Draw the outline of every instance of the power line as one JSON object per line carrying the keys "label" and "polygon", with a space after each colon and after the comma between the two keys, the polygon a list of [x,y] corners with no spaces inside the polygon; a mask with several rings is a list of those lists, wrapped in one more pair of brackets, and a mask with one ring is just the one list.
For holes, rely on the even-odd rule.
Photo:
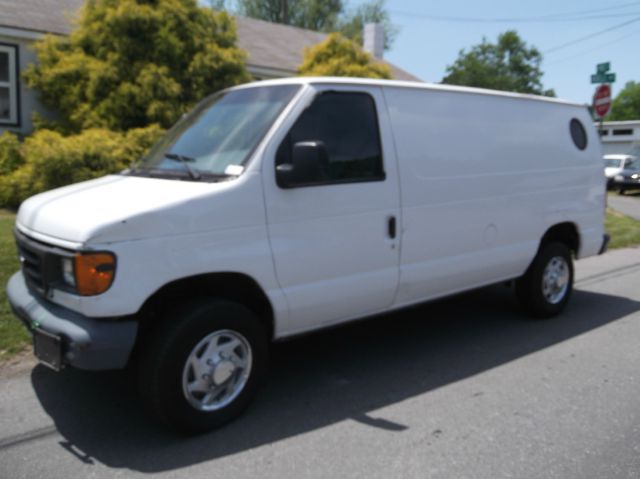
{"label": "power line", "polygon": [[630,24],[640,21],[640,16],[631,20],[621,23],[593,33],[573,40],[543,51],[544,54],[550,53],[567,47],[583,41],[603,34],[623,27]]}
{"label": "power line", "polygon": [[606,7],[595,9],[586,10],[578,12],[567,13],[563,14],[556,14],[546,15],[543,17],[556,17],[566,15],[579,15],[591,13],[597,13],[605,11],[609,12],[609,11],[627,7],[632,6],[636,6],[640,4],[638,1],[634,1],[634,2],[622,4],[614,5]]}
{"label": "power line", "polygon": [[388,11],[393,14],[430,21],[457,23],[550,23],[597,20],[597,19],[612,18],[627,17],[640,14],[640,12],[632,12],[612,14],[582,16],[557,18],[558,17],[540,17],[518,18],[484,18],[444,16],[428,15],[396,10]]}
{"label": "power line", "polygon": [[593,9],[570,13],[544,15],[540,16],[491,18],[489,17],[463,17],[443,15],[436,15],[398,10],[388,10],[393,14],[412,17],[432,21],[456,22],[477,23],[507,23],[518,22],[518,23],[579,21],[618,17],[622,17],[640,14],[640,12],[612,13],[597,15],[592,14],[605,11],[610,12],[613,10],[627,7],[640,5],[640,2],[635,2],[622,4],[605,8]]}
{"label": "power line", "polygon": [[552,61],[548,63],[545,62],[545,66],[550,66],[572,60],[573,59],[601,49],[603,48],[619,42],[629,37],[640,33],[640,30],[637,30],[630,33],[626,34],[611,41],[603,44],[598,45],[597,47],[582,51],[573,55]]}
{"label": "power line", "polygon": [[640,14],[640,12],[631,12],[614,14],[594,15],[575,17],[559,18],[541,17],[519,18],[484,18],[462,17],[441,16],[427,15],[395,10],[389,10],[392,14],[416,18],[429,21],[457,23],[550,23],[597,20],[597,19],[612,18],[627,17]]}

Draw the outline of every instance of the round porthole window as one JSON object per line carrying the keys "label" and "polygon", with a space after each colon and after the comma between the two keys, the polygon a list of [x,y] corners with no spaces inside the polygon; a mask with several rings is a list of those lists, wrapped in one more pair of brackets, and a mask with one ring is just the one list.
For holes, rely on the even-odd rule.
{"label": "round porthole window", "polygon": [[578,149],[583,150],[587,147],[587,136],[584,127],[580,121],[574,118],[570,122],[570,131],[572,139],[575,145]]}

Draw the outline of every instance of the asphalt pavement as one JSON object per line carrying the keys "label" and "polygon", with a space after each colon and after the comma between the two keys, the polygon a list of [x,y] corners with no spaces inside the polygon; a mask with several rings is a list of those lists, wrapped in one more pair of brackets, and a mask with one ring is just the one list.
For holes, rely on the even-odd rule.
{"label": "asphalt pavement", "polygon": [[631,217],[637,220],[640,220],[640,192],[634,191],[630,191],[624,196],[616,194],[612,194],[608,195],[608,206],[613,209],[623,214]]}
{"label": "asphalt pavement", "polygon": [[529,321],[522,316],[508,287],[497,286],[285,343],[275,347],[270,381],[249,411],[227,427],[199,437],[183,438],[166,433],[147,420],[137,398],[131,377],[123,373],[90,373],[68,370],[58,374],[41,366],[0,379],[0,478],[101,478],[154,476],[176,478],[476,478],[640,478],[640,249],[625,249],[577,262],[577,288],[565,315],[548,321]]}

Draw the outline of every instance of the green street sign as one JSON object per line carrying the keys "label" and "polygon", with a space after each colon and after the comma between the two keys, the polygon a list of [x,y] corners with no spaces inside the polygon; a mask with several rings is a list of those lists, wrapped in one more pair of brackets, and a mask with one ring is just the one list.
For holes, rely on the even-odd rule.
{"label": "green street sign", "polygon": [[610,62],[605,62],[603,63],[597,64],[597,73],[591,75],[591,83],[612,83],[616,81],[616,73],[608,73],[610,69]]}

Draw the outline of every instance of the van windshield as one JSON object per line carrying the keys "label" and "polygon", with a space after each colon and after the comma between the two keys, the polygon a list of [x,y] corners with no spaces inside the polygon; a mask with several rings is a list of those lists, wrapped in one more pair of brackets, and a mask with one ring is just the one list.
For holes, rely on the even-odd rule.
{"label": "van windshield", "polygon": [[634,160],[630,161],[626,164],[625,169],[630,170],[636,170],[640,169],[640,160]]}
{"label": "van windshield", "polygon": [[605,166],[608,167],[614,167],[618,168],[621,167],[622,163],[622,160],[618,159],[606,159],[605,162]]}
{"label": "van windshield", "polygon": [[149,176],[158,176],[197,180],[201,179],[222,178],[241,174],[246,161],[275,120],[299,89],[301,85],[281,85],[279,86],[257,87],[220,92],[204,100],[180,121],[154,146],[149,154],[130,169],[127,174]]}

